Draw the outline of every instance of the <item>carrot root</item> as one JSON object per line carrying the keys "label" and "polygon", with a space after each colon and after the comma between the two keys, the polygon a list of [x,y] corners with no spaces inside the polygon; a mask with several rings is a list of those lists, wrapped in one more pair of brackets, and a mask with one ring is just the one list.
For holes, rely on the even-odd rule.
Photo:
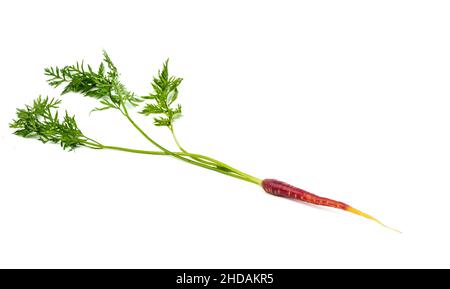
{"label": "carrot root", "polygon": [[273,179],[264,179],[261,184],[264,190],[268,193],[277,196],[298,200],[316,205],[322,206],[326,206],[338,209],[347,211],[373,221],[391,230],[401,233],[400,231],[385,225],[385,224],[370,215],[352,207],[345,203],[322,197],[313,194],[309,192],[280,181]]}

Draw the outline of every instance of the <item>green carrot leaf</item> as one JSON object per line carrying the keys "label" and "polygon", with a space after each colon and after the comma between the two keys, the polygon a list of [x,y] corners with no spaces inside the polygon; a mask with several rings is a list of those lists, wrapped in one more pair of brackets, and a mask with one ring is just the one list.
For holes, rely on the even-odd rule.
{"label": "green carrot leaf", "polygon": [[173,76],[170,76],[168,68],[168,59],[163,64],[163,68],[159,71],[157,76],[153,78],[151,85],[154,91],[147,96],[142,97],[142,99],[153,101],[150,103],[146,103],[144,107],[139,113],[149,116],[147,115],[158,115],[154,117],[154,124],[157,126],[164,126],[171,127],[175,119],[181,116],[181,105],[174,105],[174,103],[178,97],[178,88],[182,81],[182,78],[178,78]]}
{"label": "green carrot leaf", "polygon": [[103,110],[113,108],[121,110],[124,105],[128,105],[137,106],[142,100],[133,93],[129,92],[119,80],[119,73],[117,68],[105,50],[103,53],[103,60],[96,71],[89,65],[86,66],[83,61],[81,63],[77,62],[76,64],[62,67],[49,67],[44,70],[45,74],[48,78],[47,81],[51,86],[56,87],[63,86],[62,94],[72,93],[79,93],[85,96],[98,99],[104,106],[99,109],[94,109],[94,111]]}
{"label": "green carrot leaf", "polygon": [[72,150],[80,146],[84,146],[87,139],[78,127],[75,118],[66,112],[61,121],[59,118],[57,110],[61,101],[53,98],[49,99],[48,97],[42,98],[40,95],[33,103],[32,105],[27,105],[23,108],[17,110],[16,114],[17,118],[10,123],[10,127],[16,129],[14,133],[17,135],[28,138],[36,138],[44,143],[48,142],[59,143],[65,150]]}

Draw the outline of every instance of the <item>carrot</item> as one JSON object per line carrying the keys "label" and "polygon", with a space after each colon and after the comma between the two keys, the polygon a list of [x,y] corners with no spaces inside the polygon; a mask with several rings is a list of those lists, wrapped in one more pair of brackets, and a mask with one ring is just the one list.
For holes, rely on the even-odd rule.
{"label": "carrot", "polygon": [[264,179],[261,184],[265,192],[269,193],[269,194],[286,198],[291,199],[297,200],[316,205],[330,207],[350,212],[352,213],[374,221],[387,228],[399,232],[401,232],[397,230],[387,226],[377,219],[368,214],[356,209],[345,203],[331,199],[323,197],[318,196],[309,192],[286,183],[275,179]]}
{"label": "carrot", "polygon": [[[45,69],[45,75],[49,77],[47,81],[53,87],[63,86],[62,96],[68,92],[77,93],[97,99],[101,105],[92,111],[116,110],[148,141],[157,149],[151,151],[103,144],[99,141],[85,135],[78,127],[74,117],[66,112],[63,118],[58,117],[58,110],[61,100],[38,97],[32,104],[17,110],[17,117],[10,125],[16,135],[29,138],[36,138],[45,143],[49,142],[58,143],[66,150],[73,150],[79,147],[84,147],[94,149],[108,149],[138,154],[171,156],[181,161],[260,186],[269,194],[297,200],[317,205],[330,207],[347,211],[377,222],[384,226],[379,220],[344,203],[318,196],[301,189],[280,181],[272,179],[261,179],[246,173],[216,159],[200,154],[190,152],[182,147],[176,136],[174,128],[174,121],[180,117],[182,112],[181,105],[175,102],[178,97],[178,88],[183,78],[171,76],[168,70],[168,61],[164,62],[163,67],[153,79],[151,84],[153,91],[147,95],[141,96],[127,90],[125,86],[120,80],[118,69],[105,51],[104,58],[96,71],[89,65],[85,66],[83,62],[63,67],[50,67]],[[140,127],[133,119],[129,111],[134,107],[141,106],[140,113],[147,116],[152,116],[154,125],[158,127],[168,127],[178,151],[171,149],[162,145]]]}

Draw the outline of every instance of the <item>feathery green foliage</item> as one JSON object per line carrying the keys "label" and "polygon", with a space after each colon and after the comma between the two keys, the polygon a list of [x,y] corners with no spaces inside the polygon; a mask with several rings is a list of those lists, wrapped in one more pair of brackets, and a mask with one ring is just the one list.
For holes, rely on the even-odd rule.
{"label": "feathery green foliage", "polygon": [[169,75],[168,66],[168,60],[165,60],[162,70],[158,71],[157,77],[154,77],[151,85],[154,91],[147,96],[141,97],[144,99],[153,100],[153,103],[147,103],[141,113],[145,115],[164,115],[160,116],[154,117],[154,124],[157,126],[166,126],[171,127],[175,119],[181,116],[181,105],[177,104],[174,108],[174,103],[178,97],[178,87],[182,81],[182,78],[179,78]]}
{"label": "feathery green foliage", "polygon": [[104,50],[103,55],[103,61],[95,72],[90,65],[84,65],[84,62],[78,62],[74,65],[66,66],[62,68],[56,67],[50,67],[45,69],[45,75],[49,77],[47,81],[51,86],[56,87],[64,85],[62,95],[70,92],[79,93],[85,96],[92,97],[98,99],[103,106],[93,110],[95,111],[104,110],[113,108],[121,110],[124,105],[130,104],[135,107],[141,100],[132,93],[128,91],[125,87],[119,80],[119,74],[117,69],[106,52]]}
{"label": "feathery green foliage", "polygon": [[[50,67],[45,69],[45,74],[48,78],[47,82],[54,87],[63,87],[61,94],[78,93],[98,100],[102,106],[94,109],[93,111],[100,111],[110,109],[118,110],[143,137],[159,150],[155,151],[147,151],[121,147],[104,145],[99,142],[85,136],[78,127],[74,117],[66,113],[60,120],[57,110],[61,100],[38,97],[31,106],[27,105],[21,109],[17,109],[17,118],[9,126],[15,129],[15,134],[27,138],[36,138],[45,143],[48,142],[59,143],[64,149],[71,150],[81,146],[98,149],[109,149],[151,155],[168,155],[188,163],[253,183],[260,184],[261,180],[244,173],[215,159],[203,155],[191,153],[182,148],[175,135],[173,124],[174,120],[181,115],[181,106],[175,103],[178,97],[178,88],[183,79],[168,75],[168,60],[163,63],[163,67],[153,79],[151,85],[154,91],[147,96],[139,97],[128,90],[119,79],[120,73],[108,55],[104,50],[103,60],[95,71],[90,65],[86,65],[82,62],[62,67]],[[128,109],[137,106],[144,101],[146,102],[140,113],[154,116],[154,125],[159,126],[165,126],[170,129],[175,143],[180,151],[172,151],[161,145],[148,135],[132,118]]]}
{"label": "feathery green foliage", "polygon": [[44,143],[49,142],[58,143],[65,149],[72,150],[77,147],[85,145],[86,138],[77,126],[74,116],[69,116],[67,112],[60,121],[57,110],[61,100],[50,99],[47,97],[43,98],[40,96],[33,102],[32,106],[26,104],[25,108],[17,109],[17,119],[10,124],[10,127],[16,129],[14,133],[19,136],[36,138]]}

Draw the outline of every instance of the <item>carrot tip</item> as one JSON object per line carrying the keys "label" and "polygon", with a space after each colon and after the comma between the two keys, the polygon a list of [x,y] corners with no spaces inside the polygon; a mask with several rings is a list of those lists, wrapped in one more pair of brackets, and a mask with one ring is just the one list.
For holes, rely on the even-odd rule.
{"label": "carrot tip", "polygon": [[383,223],[377,219],[368,214],[354,208],[350,206],[348,206],[345,210],[355,214],[363,217],[369,219],[378,223],[384,227],[388,229],[392,230],[398,233],[402,233],[402,232],[394,228],[388,226]]}

